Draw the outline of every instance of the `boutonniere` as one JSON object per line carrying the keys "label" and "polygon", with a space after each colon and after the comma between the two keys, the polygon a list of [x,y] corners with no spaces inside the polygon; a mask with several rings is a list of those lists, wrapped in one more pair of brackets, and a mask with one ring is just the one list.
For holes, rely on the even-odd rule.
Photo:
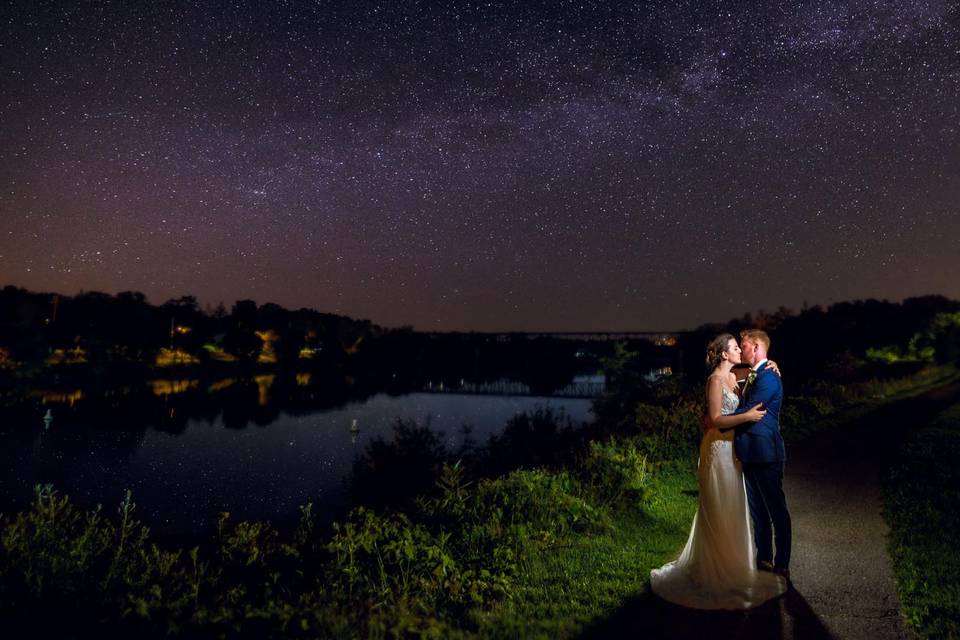
{"label": "boutonniere", "polygon": [[746,380],[745,387],[748,386],[752,385],[755,381],[757,377],[757,375],[756,371],[752,371],[747,375]]}

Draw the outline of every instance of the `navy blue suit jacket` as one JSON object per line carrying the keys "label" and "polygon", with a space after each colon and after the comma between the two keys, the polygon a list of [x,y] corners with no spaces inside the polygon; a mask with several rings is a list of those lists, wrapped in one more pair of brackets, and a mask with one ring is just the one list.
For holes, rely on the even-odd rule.
{"label": "navy blue suit jacket", "polygon": [[785,460],[784,442],[780,431],[779,416],[783,398],[783,389],[780,377],[770,370],[761,367],[754,382],[747,387],[740,405],[735,415],[744,413],[761,401],[767,414],[759,421],[743,423],[735,428],[734,448],[738,459],[744,463],[758,463],[781,462]]}

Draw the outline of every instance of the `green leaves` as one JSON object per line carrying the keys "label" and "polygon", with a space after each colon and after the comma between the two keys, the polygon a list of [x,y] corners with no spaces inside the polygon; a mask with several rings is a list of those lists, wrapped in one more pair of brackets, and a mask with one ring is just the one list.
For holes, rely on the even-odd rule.
{"label": "green leaves", "polygon": [[589,452],[580,466],[581,472],[588,487],[599,503],[615,508],[639,507],[651,496],[651,476],[652,466],[648,462],[647,456],[640,452],[635,443],[629,440],[619,441],[612,439],[606,442],[597,441],[591,442]]}
{"label": "green leaves", "polygon": [[890,549],[902,604],[908,620],[921,638],[960,638],[960,590],[955,577],[960,574],[960,556],[957,552],[960,541],[960,472],[956,464],[960,454],[960,405],[954,405],[926,427],[912,434],[895,466],[887,474],[885,480],[885,514],[890,526]]}

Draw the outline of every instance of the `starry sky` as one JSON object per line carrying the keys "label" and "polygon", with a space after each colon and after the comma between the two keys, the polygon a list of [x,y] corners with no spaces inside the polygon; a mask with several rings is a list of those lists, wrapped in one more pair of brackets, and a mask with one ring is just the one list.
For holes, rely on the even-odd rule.
{"label": "starry sky", "polygon": [[424,330],[673,330],[757,311],[870,297],[896,299],[930,292],[960,298],[960,14],[955,1],[878,1],[424,2],[196,2],[61,2],[16,0],[6,3],[0,26],[0,283],[69,294],[84,290],[141,290],[156,304],[187,294],[211,305],[245,298],[366,318],[385,327],[408,325]]}

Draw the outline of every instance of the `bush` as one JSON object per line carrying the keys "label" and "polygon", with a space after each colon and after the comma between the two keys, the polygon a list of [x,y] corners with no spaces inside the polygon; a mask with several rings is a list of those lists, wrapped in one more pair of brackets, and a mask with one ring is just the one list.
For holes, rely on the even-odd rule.
{"label": "bush", "polygon": [[960,451],[960,405],[955,405],[943,413],[930,425],[910,435],[895,465],[887,472],[884,485],[886,517],[890,525],[890,549],[901,599],[907,619],[921,638],[960,638],[960,589],[955,582],[960,569],[960,558],[956,552],[960,539],[960,471],[955,463]]}
{"label": "bush", "polygon": [[585,482],[597,502],[614,508],[620,508],[640,505],[651,496],[651,469],[646,455],[642,454],[633,441],[619,441],[613,439],[605,442],[597,441],[591,442],[589,452],[579,466]]}
{"label": "bush", "polygon": [[569,533],[586,533],[607,528],[609,524],[609,518],[605,512],[586,501],[578,484],[567,472],[551,473],[540,470],[517,470],[501,478],[481,482],[478,487],[478,513],[486,517],[498,520],[506,527],[512,530],[513,537],[522,544],[529,540],[550,543]]}
{"label": "bush", "polygon": [[781,408],[780,419],[781,429],[785,434],[810,422],[834,413],[835,407],[829,397],[820,397],[799,396],[786,398]]}
{"label": "bush", "polygon": [[702,403],[689,398],[678,398],[671,407],[661,407],[649,405],[638,405],[633,433],[640,436],[638,443],[638,449],[652,460],[665,460],[692,456],[696,455],[702,435],[702,416],[704,412]]}
{"label": "bush", "polygon": [[486,476],[496,476],[507,473],[517,468],[558,467],[570,461],[572,452],[581,446],[581,436],[577,427],[565,413],[548,408],[538,408],[532,413],[520,413],[510,419],[502,432],[491,436],[487,446],[471,461],[471,465]]}
{"label": "bush", "polygon": [[440,467],[448,458],[440,436],[430,428],[430,422],[419,426],[415,421],[398,419],[394,426],[393,440],[389,441],[379,437],[369,442],[364,453],[354,461],[350,487],[350,494],[354,503],[376,508],[387,507],[406,507],[411,505],[415,497],[431,490],[437,480]]}
{"label": "bush", "polygon": [[[119,507],[117,524],[102,515],[99,507],[89,511],[78,510],[66,496],[60,496],[48,485],[37,487],[31,508],[17,515],[13,521],[3,520],[0,601],[0,608],[6,620],[29,620],[35,628],[58,632],[69,628],[71,633],[94,629],[106,620],[132,627],[148,625],[154,615],[164,626],[158,633],[177,629],[192,607],[200,578],[195,549],[191,554],[189,563],[177,552],[165,552],[148,542],[149,531],[134,518],[135,507],[129,492]],[[58,611],[57,616],[44,615],[48,611]]]}
{"label": "bush", "polygon": [[381,515],[361,506],[351,511],[346,522],[334,524],[334,534],[326,548],[332,554],[331,571],[328,577],[331,588],[348,594],[350,599],[368,602],[372,608],[407,606],[415,604],[426,611],[437,608],[446,600],[459,601],[463,596],[462,581],[455,578],[459,573],[457,565],[449,550],[449,533],[433,535],[422,525],[413,522],[404,514]]}

